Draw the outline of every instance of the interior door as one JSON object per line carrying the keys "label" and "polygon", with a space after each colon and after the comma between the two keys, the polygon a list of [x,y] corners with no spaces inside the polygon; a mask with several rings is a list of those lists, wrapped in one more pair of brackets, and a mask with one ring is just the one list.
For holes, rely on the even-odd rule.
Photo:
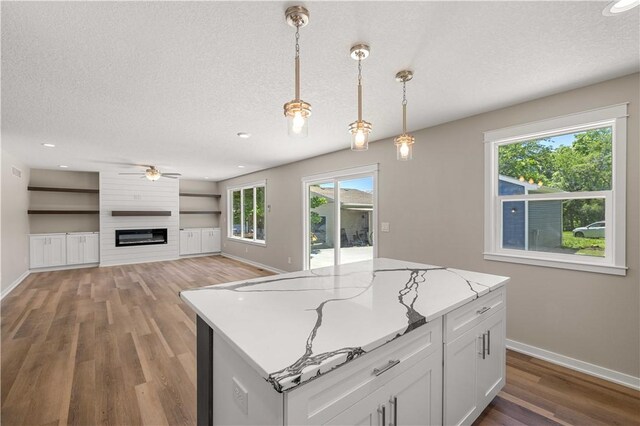
{"label": "interior door", "polygon": [[310,269],[368,260],[375,258],[375,245],[374,234],[376,227],[376,172],[369,172],[312,181],[305,183],[305,208],[306,212],[305,237],[305,269]]}

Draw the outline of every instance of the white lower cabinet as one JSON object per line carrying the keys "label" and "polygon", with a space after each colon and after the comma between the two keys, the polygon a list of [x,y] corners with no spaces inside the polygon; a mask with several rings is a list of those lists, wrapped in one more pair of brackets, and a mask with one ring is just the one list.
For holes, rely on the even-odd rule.
{"label": "white lower cabinet", "polygon": [[366,397],[327,422],[326,425],[370,425],[374,426],[401,425],[440,425],[442,420],[442,401],[441,397],[442,381],[442,354],[438,351],[419,361],[412,367],[396,377],[381,388]]}
{"label": "white lower cabinet", "polygon": [[192,228],[188,229],[180,229],[180,255],[186,255],[206,253],[219,252],[220,250],[220,228]]}
{"label": "white lower cabinet", "polygon": [[99,233],[67,233],[66,247],[67,259],[66,263],[69,265],[78,264],[95,263],[99,262]]}
{"label": "white lower cabinet", "polygon": [[184,255],[201,253],[201,234],[200,229],[195,229],[191,230],[180,230],[180,255]]}
{"label": "white lower cabinet", "polygon": [[[489,315],[458,337],[444,345],[444,377],[444,423],[448,425],[471,424],[482,412],[505,384],[505,309],[501,308],[496,311],[488,310],[481,313]],[[480,306],[479,313],[484,308]]]}
{"label": "white lower cabinet", "polygon": [[206,253],[219,252],[221,249],[221,235],[220,228],[201,228],[201,252]]}
{"label": "white lower cabinet", "polygon": [[36,268],[66,265],[66,234],[39,234],[37,235],[30,235],[30,268]]}

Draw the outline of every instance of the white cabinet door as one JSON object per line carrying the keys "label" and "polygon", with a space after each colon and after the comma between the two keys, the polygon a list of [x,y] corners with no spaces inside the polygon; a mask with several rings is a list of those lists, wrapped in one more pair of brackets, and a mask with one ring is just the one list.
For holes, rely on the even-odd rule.
{"label": "white cabinet door", "polygon": [[49,237],[49,241],[48,248],[46,251],[48,255],[48,266],[57,266],[66,264],[66,235],[62,234],[63,235],[53,235]]}
{"label": "white cabinet door", "polygon": [[480,406],[483,407],[490,403],[504,385],[506,364],[505,331],[506,309],[501,309],[481,323],[480,334],[484,334],[485,344],[485,356],[479,360],[478,379],[478,395]]}
{"label": "white cabinet door", "polygon": [[30,268],[36,268],[43,267],[47,266],[47,260],[45,256],[46,249],[47,247],[48,237],[44,236],[30,236]]}
{"label": "white cabinet door", "polygon": [[324,425],[345,426],[343,425],[366,426],[386,426],[389,422],[390,416],[388,405],[384,403],[386,393],[385,388],[381,388],[353,405],[324,424]]}
{"label": "white cabinet door", "polygon": [[201,245],[201,231],[198,229],[194,229],[196,230],[190,231],[189,246],[189,254],[194,254],[201,253],[202,250]]}
{"label": "white cabinet door", "polygon": [[67,234],[66,241],[66,246],[67,264],[71,265],[84,263],[83,236],[79,234]]}
{"label": "white cabinet door", "polygon": [[389,410],[387,424],[400,425],[442,425],[442,353],[438,351],[418,362],[415,366],[396,377],[385,386],[387,390]]}
{"label": "white cabinet door", "polygon": [[201,237],[201,229],[188,229],[186,230],[180,230],[180,255],[184,255],[195,254],[201,253],[202,248],[201,245],[202,238]]}
{"label": "white cabinet door", "polygon": [[180,230],[180,255],[184,255],[189,254],[189,239],[191,231],[184,230]]}
{"label": "white cabinet door", "polygon": [[446,344],[444,349],[445,353],[444,391],[445,405],[443,422],[447,425],[467,424],[471,422],[478,406],[477,389],[477,379],[479,356],[478,325],[462,335],[452,342]]}
{"label": "white cabinet door", "polygon": [[211,253],[220,251],[220,228],[203,228],[201,232],[201,236],[202,240],[201,242],[202,246],[202,253]]}
{"label": "white cabinet door", "polygon": [[99,263],[99,234],[95,233],[93,234],[88,234],[84,236],[83,247],[84,263]]}

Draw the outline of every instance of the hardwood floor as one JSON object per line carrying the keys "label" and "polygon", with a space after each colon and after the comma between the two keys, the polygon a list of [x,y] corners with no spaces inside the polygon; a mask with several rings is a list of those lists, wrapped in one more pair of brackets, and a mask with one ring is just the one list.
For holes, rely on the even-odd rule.
{"label": "hardwood floor", "polygon": [[[114,267],[83,269],[32,274],[3,301],[0,324],[1,340],[1,421],[3,425],[103,424],[126,425],[195,424],[195,315],[179,300],[178,291],[189,288],[268,275],[272,274],[227,258],[212,256],[173,261]],[[477,425],[509,424],[640,425],[640,393],[510,351],[507,356],[507,385],[477,421]]]}

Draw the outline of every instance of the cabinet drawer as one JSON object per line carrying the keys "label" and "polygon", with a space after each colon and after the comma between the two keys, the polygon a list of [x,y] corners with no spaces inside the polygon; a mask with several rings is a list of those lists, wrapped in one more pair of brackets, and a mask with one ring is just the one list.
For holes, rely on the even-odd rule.
{"label": "cabinet drawer", "polygon": [[[327,374],[286,393],[285,402],[286,424],[295,424],[318,425],[323,424],[379,388],[426,357],[437,351],[441,359],[442,349],[442,319],[438,318],[404,335],[340,367],[340,372],[336,374]],[[396,364],[382,372],[374,373],[374,369],[382,370],[390,365],[390,360]]]}
{"label": "cabinet drawer", "polygon": [[506,289],[504,286],[485,294],[485,295],[466,304],[445,315],[445,331],[444,342],[451,342],[492,314],[506,305]]}

